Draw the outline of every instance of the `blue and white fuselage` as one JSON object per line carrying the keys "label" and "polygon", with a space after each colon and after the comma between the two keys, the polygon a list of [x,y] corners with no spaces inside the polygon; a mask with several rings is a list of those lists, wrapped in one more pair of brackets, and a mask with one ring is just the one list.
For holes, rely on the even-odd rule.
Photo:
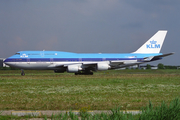
{"label": "blue and white fuselage", "polygon": [[[101,63],[105,63],[110,64],[111,62],[117,63],[119,62],[119,64],[122,63],[135,64],[145,62],[147,61],[143,59],[146,57],[150,57],[152,56],[163,55],[161,54],[141,54],[133,53],[127,54],[129,53],[117,54],[103,54],[99,53],[99,54],[90,53],[86,54],[80,53],[62,52],[58,51],[21,51],[8,58],[4,61],[7,65],[23,69],[57,69],[59,68],[55,66],[61,66],[73,64],[87,64]],[[120,64],[123,65],[125,64]]]}
{"label": "blue and white fuselage", "polygon": [[165,54],[159,53],[160,50],[162,46],[167,31],[159,31],[150,39],[136,51],[132,53],[115,53],[111,54],[105,53],[74,53],[69,52],[53,51],[21,51],[10,57],[5,60],[4,63],[12,67],[14,67],[22,69],[32,69],[55,70],[55,72],[65,72],[65,71],[78,74],[83,73],[91,73],[90,71],[104,70],[120,68],[129,66],[141,64],[145,62],[148,62],[161,59],[166,56],[173,54],[174,53]]}

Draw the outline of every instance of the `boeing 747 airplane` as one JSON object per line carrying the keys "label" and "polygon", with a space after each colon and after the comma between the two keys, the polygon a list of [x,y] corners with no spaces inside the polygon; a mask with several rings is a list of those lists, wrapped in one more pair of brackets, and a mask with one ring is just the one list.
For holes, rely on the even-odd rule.
{"label": "boeing 747 airplane", "polygon": [[121,68],[130,66],[134,65],[138,65],[144,63],[162,59],[164,57],[170,55],[174,54],[173,53],[169,53],[165,54],[160,53],[167,31],[158,31],[155,35],[150,38],[146,43],[142,45],[139,49],[132,53],[124,53],[120,54],[116,53],[111,54],[103,53],[86,53],[88,54],[82,53],[63,52],[61,51],[21,51],[10,57],[5,60],[4,63],[9,66],[22,69],[21,75],[25,75],[23,69],[42,70],[54,70],[54,72],[59,73],[67,72],[71,73],[75,73],[75,75],[92,75],[94,70],[95,71],[99,71],[113,69]]}

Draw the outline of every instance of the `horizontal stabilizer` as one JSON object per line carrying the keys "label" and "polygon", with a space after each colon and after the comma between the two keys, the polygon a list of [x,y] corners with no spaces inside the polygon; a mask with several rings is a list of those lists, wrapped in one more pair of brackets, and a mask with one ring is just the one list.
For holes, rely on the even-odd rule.
{"label": "horizontal stabilizer", "polygon": [[168,56],[173,54],[175,53],[168,53],[166,54],[160,55],[148,57],[145,57],[144,60],[146,62],[156,59],[157,59]]}
{"label": "horizontal stabilizer", "polygon": [[174,53],[173,51],[173,53],[169,53],[161,55],[155,56],[153,57],[156,58],[160,58],[165,57],[171,55],[175,54]]}

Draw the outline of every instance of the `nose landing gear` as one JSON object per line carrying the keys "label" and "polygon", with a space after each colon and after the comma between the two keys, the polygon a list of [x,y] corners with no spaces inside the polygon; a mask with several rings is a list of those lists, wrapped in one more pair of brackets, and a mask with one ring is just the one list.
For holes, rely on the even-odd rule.
{"label": "nose landing gear", "polygon": [[25,73],[23,69],[21,69],[21,76],[24,76],[25,74]]}

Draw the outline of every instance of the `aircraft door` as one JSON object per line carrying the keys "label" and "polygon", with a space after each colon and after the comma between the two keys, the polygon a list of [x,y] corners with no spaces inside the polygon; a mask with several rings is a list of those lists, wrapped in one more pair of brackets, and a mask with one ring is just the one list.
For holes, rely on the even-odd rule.
{"label": "aircraft door", "polygon": [[50,64],[53,64],[53,58],[50,58]]}
{"label": "aircraft door", "polygon": [[82,58],[79,58],[79,62],[83,61],[82,60]]}
{"label": "aircraft door", "polygon": [[27,58],[27,64],[30,64],[30,58]]}

